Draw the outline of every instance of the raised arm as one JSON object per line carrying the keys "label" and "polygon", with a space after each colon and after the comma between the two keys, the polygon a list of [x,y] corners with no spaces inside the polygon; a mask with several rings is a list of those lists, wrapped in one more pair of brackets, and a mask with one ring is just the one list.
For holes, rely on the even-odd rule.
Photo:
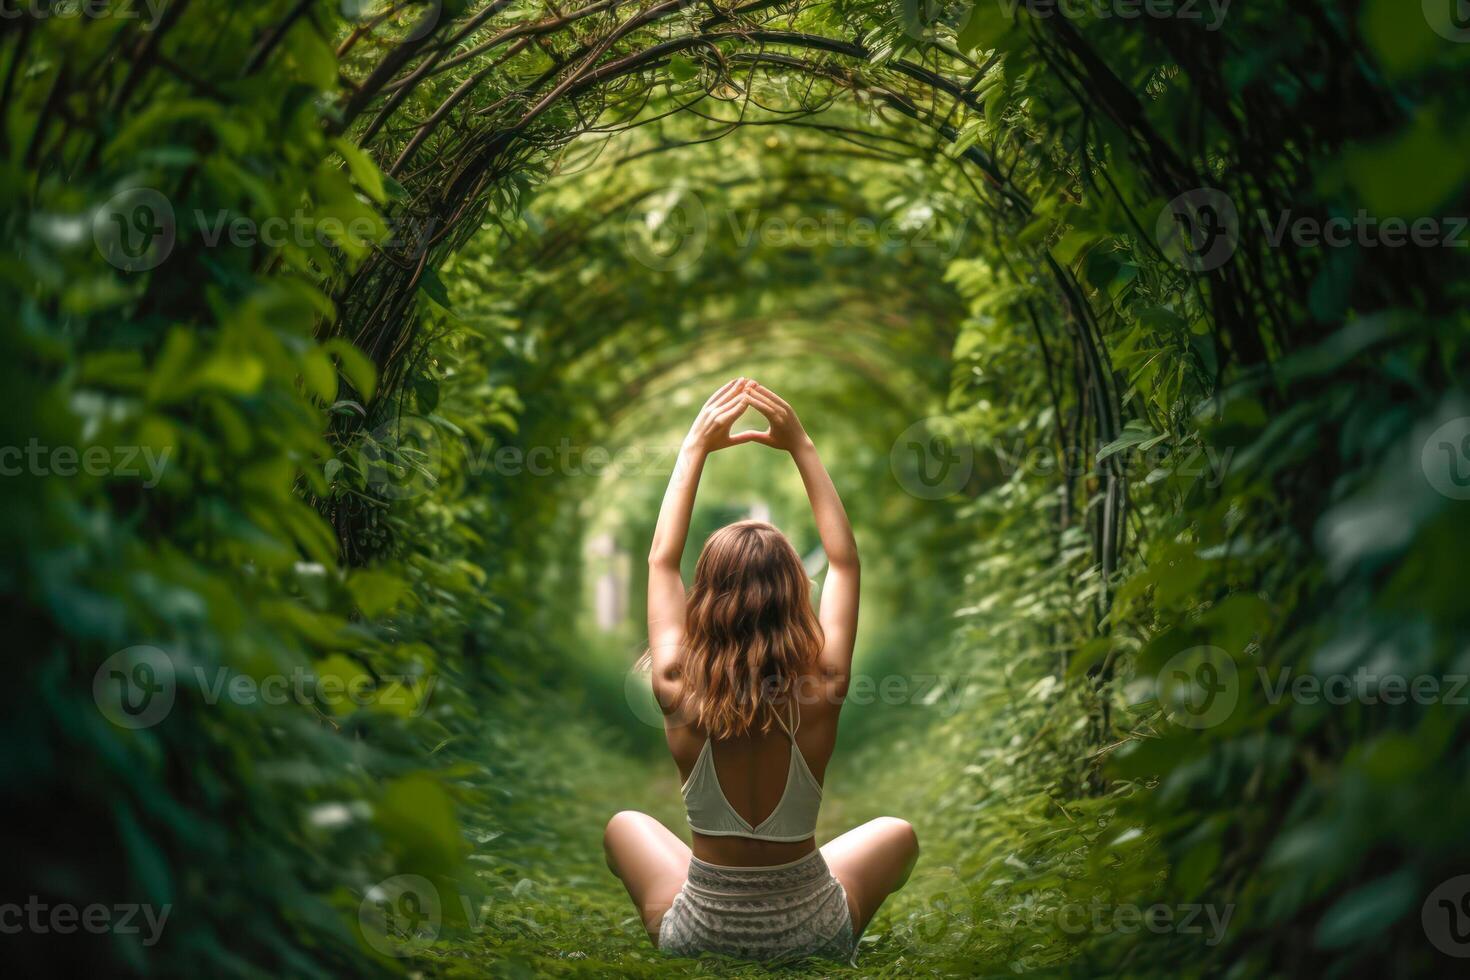
{"label": "raised arm", "polygon": [[850,523],[838,493],[811,440],[791,406],[769,389],[757,384],[749,389],[748,400],[769,420],[769,430],[763,433],[742,433],[741,438],[757,441],[790,453],[802,478],[828,564],[828,571],[822,590],[819,618],[826,637],[820,665],[825,676],[844,692],[850,673],[859,607],[860,571],[858,554]]}
{"label": "raised arm", "polygon": [[707,454],[749,439],[745,436],[731,438],[730,427],[750,405],[748,391],[753,382],[738,377],[720,388],[704,404],[684,440],[663,499],[648,558],[649,569],[647,615],[653,685],[656,695],[666,708],[678,700],[679,652],[683,638],[685,611],[685,591],[680,568],[696,493]]}

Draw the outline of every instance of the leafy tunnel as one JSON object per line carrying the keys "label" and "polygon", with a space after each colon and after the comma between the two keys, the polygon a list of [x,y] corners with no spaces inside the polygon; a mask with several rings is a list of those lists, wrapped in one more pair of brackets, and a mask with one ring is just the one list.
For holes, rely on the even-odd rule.
{"label": "leafy tunnel", "polygon": [[[674,819],[675,788],[639,674],[641,562],[682,429],[707,392],[737,373],[763,378],[801,409],[848,503],[865,561],[860,670],[820,830],[824,836],[884,811],[909,815],[925,844],[920,869],[869,930],[853,973],[1291,976],[1429,972],[1448,951],[1431,915],[1468,858],[1470,724],[1451,686],[1470,666],[1455,572],[1470,521],[1454,448],[1466,436],[1464,256],[1448,239],[1385,247],[1361,237],[1363,216],[1451,233],[1470,186],[1463,30],[1433,3],[1410,18],[1392,1],[1153,5],[909,0],[269,1],[247,5],[177,0],[80,17],[44,1],[10,18],[0,40],[7,244],[3,451],[27,462],[0,481],[17,682],[5,687],[6,780],[23,895],[39,903],[163,909],[157,931],[21,932],[17,962],[145,974],[512,976],[764,971],[658,957],[601,862],[601,822],[624,806]],[[692,537],[745,513],[770,514],[822,573],[800,483],[772,452],[713,461]],[[1344,703],[1280,691],[1367,671],[1379,686]],[[1281,229],[1357,217],[1358,239],[1323,248]],[[1437,697],[1388,700],[1383,677],[1433,680]]]}

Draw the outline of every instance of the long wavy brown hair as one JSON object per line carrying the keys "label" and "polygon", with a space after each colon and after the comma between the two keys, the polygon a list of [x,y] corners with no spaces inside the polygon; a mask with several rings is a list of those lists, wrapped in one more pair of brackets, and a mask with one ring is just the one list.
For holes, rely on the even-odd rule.
{"label": "long wavy brown hair", "polygon": [[811,583],[793,545],[777,528],[763,521],[746,520],[729,525],[710,535],[699,557],[692,586],[687,596],[682,669],[685,691],[681,713],[714,738],[723,739],[772,730],[776,722],[775,708],[794,696],[800,676],[814,664],[825,640],[811,600]]}

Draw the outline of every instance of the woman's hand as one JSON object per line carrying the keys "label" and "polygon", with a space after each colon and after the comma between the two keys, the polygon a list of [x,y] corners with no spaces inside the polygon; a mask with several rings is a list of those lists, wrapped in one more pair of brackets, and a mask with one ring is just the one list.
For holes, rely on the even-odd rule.
{"label": "woman's hand", "polygon": [[755,385],[754,381],[741,377],[728,382],[714,393],[704,404],[684,440],[684,446],[706,454],[749,440],[747,432],[738,436],[731,436],[730,429],[734,423],[752,403],[748,394],[749,389]]}
{"label": "woman's hand", "polygon": [[748,403],[765,416],[769,424],[768,430],[758,432],[743,432],[733,438],[735,442],[755,441],[771,447],[793,453],[810,444],[810,440],[795,412],[786,401],[769,389],[752,381],[744,394]]}

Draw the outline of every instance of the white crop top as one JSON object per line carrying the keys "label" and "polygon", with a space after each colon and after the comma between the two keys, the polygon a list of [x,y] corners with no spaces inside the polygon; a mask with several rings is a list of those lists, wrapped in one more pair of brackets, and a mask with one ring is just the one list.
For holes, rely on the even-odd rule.
{"label": "white crop top", "polygon": [[771,842],[799,842],[814,836],[823,789],[811,772],[796,742],[795,733],[800,721],[799,712],[794,712],[792,723],[776,718],[791,740],[790,760],[783,794],[773,811],[758,826],[753,826],[732,807],[723,792],[715,769],[711,743],[708,737],[682,789],[690,828],[698,833],[710,836],[736,836]]}

